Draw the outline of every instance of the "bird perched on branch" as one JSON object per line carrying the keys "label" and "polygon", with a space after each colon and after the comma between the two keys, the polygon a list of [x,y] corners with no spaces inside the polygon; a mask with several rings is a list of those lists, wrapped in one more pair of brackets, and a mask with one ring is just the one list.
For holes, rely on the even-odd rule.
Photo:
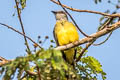
{"label": "bird perched on branch", "polygon": [[[74,24],[68,21],[68,19],[67,14],[63,11],[52,11],[52,13],[54,13],[56,20],[56,22],[53,33],[54,35],[54,36],[57,46],[60,46],[75,42],[75,41],[79,40],[79,35],[77,31],[76,26],[74,26]],[[75,48],[70,48],[70,49],[62,51],[63,55],[63,57],[69,64],[73,64],[76,52]]]}

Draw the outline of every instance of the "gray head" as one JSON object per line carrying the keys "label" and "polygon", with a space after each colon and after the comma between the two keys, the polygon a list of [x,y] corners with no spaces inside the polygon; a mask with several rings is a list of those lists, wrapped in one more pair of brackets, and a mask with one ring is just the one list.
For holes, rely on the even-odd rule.
{"label": "gray head", "polygon": [[67,14],[63,11],[52,11],[52,14],[53,12],[55,16],[57,21],[60,20],[68,20]]}

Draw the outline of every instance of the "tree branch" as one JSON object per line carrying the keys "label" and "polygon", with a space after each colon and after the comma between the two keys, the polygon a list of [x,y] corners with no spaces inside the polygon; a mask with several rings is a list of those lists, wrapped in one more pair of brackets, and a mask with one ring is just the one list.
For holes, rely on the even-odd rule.
{"label": "tree branch", "polygon": [[[12,61],[15,61],[13,60],[8,60],[0,56],[0,67],[1,67],[6,64]],[[37,74],[38,73],[34,72],[27,70],[28,71],[24,71],[27,73],[31,75],[32,75],[36,76]]]}
{"label": "tree branch", "polygon": [[28,70],[25,72],[31,75],[36,76],[37,74],[38,73],[34,72]]}
{"label": "tree branch", "polygon": [[96,39],[86,44],[86,47],[83,49],[82,50],[80,53],[79,57],[76,59],[76,62],[78,62],[81,58],[86,50],[94,43]]}
{"label": "tree branch", "polygon": [[92,45],[97,46],[103,44],[107,41],[108,41],[108,40],[112,34],[112,32],[110,32],[106,39],[103,41],[99,43],[95,44]]}
{"label": "tree branch", "polygon": [[[94,40],[94,38],[87,37],[80,39],[80,40],[73,43],[68,44],[63,46],[59,46],[54,49],[56,50],[65,50],[70,48],[75,47],[79,45],[84,44],[90,42]],[[113,31],[118,28],[120,28],[120,21],[116,22],[115,24],[111,24],[113,25],[107,27],[102,30],[97,32],[90,35],[91,36],[95,37],[96,39],[109,33]]]}
{"label": "tree branch", "polygon": [[31,52],[26,38],[24,28],[21,17],[20,13],[20,9],[18,5],[19,5],[19,1],[18,3],[17,0],[15,0],[17,11],[18,17],[22,30],[22,31],[24,35],[22,36],[24,36],[25,44],[28,50],[28,54],[31,54]]}
{"label": "tree branch", "polygon": [[0,23],[2,25],[14,31],[23,36],[24,36],[28,39],[35,44],[37,44],[39,48],[43,48],[42,47],[29,37],[25,35],[19,31],[8,25],[3,23]]}
{"label": "tree branch", "polygon": [[[61,4],[63,5],[62,6],[70,10],[78,12],[84,12],[97,14],[110,17],[120,17],[120,14],[116,13],[118,14],[111,14],[113,15],[106,13],[100,12],[88,10],[83,10],[72,8],[66,5]],[[58,5],[60,5],[58,1],[54,0],[51,0],[52,2]]]}
{"label": "tree branch", "polygon": [[39,67],[37,65],[36,67],[37,69],[38,79],[41,80],[41,76]]}
{"label": "tree branch", "polygon": [[8,60],[0,56],[0,67],[10,62],[11,61],[13,60]]}

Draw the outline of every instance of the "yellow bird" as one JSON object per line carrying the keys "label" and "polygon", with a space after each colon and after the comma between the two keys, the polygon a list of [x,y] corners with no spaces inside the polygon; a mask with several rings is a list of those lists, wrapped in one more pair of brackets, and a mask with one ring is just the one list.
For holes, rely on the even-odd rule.
{"label": "yellow bird", "polygon": [[[63,11],[51,11],[54,13],[56,20],[56,22],[53,33],[54,35],[54,36],[57,46],[60,46],[75,42],[75,41],[79,40],[79,35],[76,28],[73,24],[74,23],[69,22],[68,19],[67,14]],[[63,57],[69,64],[73,64],[74,60],[74,59],[76,52],[74,48],[70,48],[70,49],[62,51],[63,55]]]}

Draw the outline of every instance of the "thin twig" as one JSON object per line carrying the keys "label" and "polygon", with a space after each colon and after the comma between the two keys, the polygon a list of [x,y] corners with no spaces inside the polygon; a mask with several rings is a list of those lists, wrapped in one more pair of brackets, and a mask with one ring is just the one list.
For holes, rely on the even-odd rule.
{"label": "thin twig", "polygon": [[19,31],[8,25],[3,23],[0,23],[2,25],[14,31],[23,36],[24,36],[28,39],[35,44],[37,44],[39,48],[43,48],[42,47],[29,37],[25,35]]}
{"label": "thin twig", "polygon": [[0,61],[6,61],[8,60],[2,57],[0,57]]}
{"label": "thin twig", "polygon": [[[85,12],[90,13],[97,14],[105,16],[114,17],[120,17],[120,14],[111,14],[113,15],[106,13],[100,12],[89,10],[83,10],[77,9],[70,7],[67,6],[62,4],[62,6],[70,10],[78,12]],[[52,2],[58,5],[60,5],[60,3],[55,0],[51,0]]]}
{"label": "thin twig", "polygon": [[11,61],[13,60],[8,60],[0,56],[0,67],[10,62]]}
{"label": "thin twig", "polygon": [[[94,40],[94,38],[87,37],[80,39],[80,40],[73,43],[72,43],[65,45],[56,47],[55,50],[64,50],[75,47],[79,45],[84,44],[90,42]],[[113,31],[118,28],[120,28],[120,21],[117,22],[108,27],[104,28],[104,29],[90,35],[91,36],[95,37],[97,39],[100,37],[105,35]]]}
{"label": "thin twig", "polygon": [[27,70],[26,73],[28,73],[30,75],[36,76],[37,74],[38,73]]}
{"label": "thin twig", "polygon": [[61,2],[59,1],[61,0],[58,0],[58,1],[60,5],[63,9],[69,16],[77,28],[84,36],[89,37],[91,36],[89,36],[81,30],[73,18],[70,14],[71,13],[68,13],[66,9],[63,7]]}
{"label": "thin twig", "polygon": [[31,52],[26,38],[24,28],[22,21],[20,12],[19,8],[18,4],[19,6],[19,2],[16,1],[18,0],[15,0],[17,11],[18,17],[22,30],[22,31],[24,35],[25,44],[28,50],[28,54],[31,54]]}
{"label": "thin twig", "polygon": [[37,69],[37,72],[39,80],[41,80],[41,76],[39,67],[37,66],[36,65]]}
{"label": "thin twig", "polygon": [[[103,24],[100,28],[99,30],[102,30],[110,25],[110,23],[115,19],[113,18],[108,18]],[[99,43],[95,44],[92,45],[96,46],[101,45],[105,43],[110,37],[112,34],[112,32],[110,32],[106,39],[103,41]]]}
{"label": "thin twig", "polygon": [[111,24],[111,22],[115,19],[112,17],[110,18],[109,18],[106,20],[104,22],[99,28],[98,30],[102,30],[103,29],[109,25]]}
{"label": "thin twig", "polygon": [[[13,60],[8,60],[0,56],[0,67],[12,61],[15,61]],[[28,73],[28,74],[36,76],[37,74],[38,73],[27,70],[26,73]]]}
{"label": "thin twig", "polygon": [[95,40],[92,41],[86,44],[86,47],[81,51],[79,56],[76,60],[77,63],[81,58],[87,49],[92,45]]}
{"label": "thin twig", "polygon": [[110,32],[106,39],[103,41],[99,43],[95,44],[92,45],[96,46],[101,45],[105,43],[110,37],[112,34],[112,32]]}

